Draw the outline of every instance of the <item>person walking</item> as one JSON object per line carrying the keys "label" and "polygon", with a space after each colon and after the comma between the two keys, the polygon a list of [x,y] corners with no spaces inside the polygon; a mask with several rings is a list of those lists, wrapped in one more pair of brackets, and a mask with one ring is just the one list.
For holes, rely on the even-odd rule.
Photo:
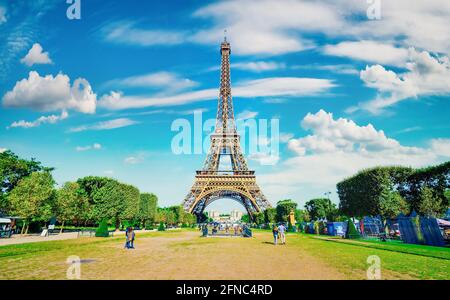
{"label": "person walking", "polygon": [[272,229],[274,240],[274,245],[277,245],[279,230],[276,224],[274,224]]}
{"label": "person walking", "polygon": [[126,242],[125,243],[124,248],[129,249],[130,245],[129,244],[129,231],[130,227],[127,227],[125,233]]}
{"label": "person walking", "polygon": [[282,222],[278,228],[279,233],[279,237],[281,241],[282,244],[286,244],[286,240],[285,235],[286,228],[284,224]]}
{"label": "person walking", "polygon": [[132,227],[130,227],[130,248],[133,249],[134,249],[134,247],[135,233]]}

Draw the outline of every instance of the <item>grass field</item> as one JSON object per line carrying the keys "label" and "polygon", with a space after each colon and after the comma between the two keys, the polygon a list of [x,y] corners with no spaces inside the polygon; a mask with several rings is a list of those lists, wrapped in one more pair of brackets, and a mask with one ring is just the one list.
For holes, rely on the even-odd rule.
{"label": "grass field", "polygon": [[162,231],[137,235],[136,250],[123,249],[123,237],[113,238],[81,238],[70,240],[4,246],[0,247],[0,279],[65,279],[68,266],[66,260],[68,256],[75,255],[81,258],[81,279],[366,279],[367,257],[371,255],[377,255],[381,258],[382,279],[450,279],[450,249],[394,243],[362,242],[358,241],[326,240],[316,236],[300,234],[288,234],[287,245],[272,246],[271,232],[254,230],[254,238],[201,238],[199,231],[187,230]]}

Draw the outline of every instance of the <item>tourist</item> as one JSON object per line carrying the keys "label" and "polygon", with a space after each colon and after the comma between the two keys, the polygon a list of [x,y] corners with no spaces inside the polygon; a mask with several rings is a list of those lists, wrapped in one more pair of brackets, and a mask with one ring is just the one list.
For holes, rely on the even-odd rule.
{"label": "tourist", "polygon": [[129,231],[130,241],[130,248],[133,249],[134,249],[134,247],[135,233],[132,227],[130,227],[130,233]]}
{"label": "tourist", "polygon": [[125,234],[126,242],[124,246],[124,248],[129,249],[129,231],[130,227],[127,227],[125,231]]}
{"label": "tourist", "polygon": [[282,222],[278,228],[279,236],[279,237],[281,241],[282,244],[286,244],[286,240],[285,235],[286,228],[284,224]]}
{"label": "tourist", "polygon": [[277,224],[274,224],[272,230],[274,238],[274,245],[277,245],[278,236],[279,230],[277,226],[275,225]]}

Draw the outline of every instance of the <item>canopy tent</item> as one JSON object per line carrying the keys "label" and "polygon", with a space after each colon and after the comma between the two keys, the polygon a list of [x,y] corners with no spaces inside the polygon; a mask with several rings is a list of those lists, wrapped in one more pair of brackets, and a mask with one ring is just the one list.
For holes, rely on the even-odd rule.
{"label": "canopy tent", "polygon": [[439,226],[445,227],[449,226],[447,227],[450,227],[450,221],[449,221],[442,219],[436,219]]}
{"label": "canopy tent", "polygon": [[0,224],[10,224],[11,223],[11,219],[5,218],[0,218]]}

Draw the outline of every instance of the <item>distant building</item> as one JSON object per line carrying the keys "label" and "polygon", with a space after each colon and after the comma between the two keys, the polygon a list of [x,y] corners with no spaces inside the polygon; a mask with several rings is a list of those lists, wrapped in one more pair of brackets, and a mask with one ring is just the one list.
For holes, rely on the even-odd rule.
{"label": "distant building", "polygon": [[232,210],[230,214],[230,220],[233,221],[240,221],[243,215],[243,212],[238,210]]}
{"label": "distant building", "polygon": [[212,210],[208,212],[208,217],[210,218],[214,221],[227,223],[228,222],[233,222],[240,221],[242,217],[243,213],[241,211],[235,210],[231,211],[231,213],[229,214],[220,214],[218,211]]}
{"label": "distant building", "polygon": [[220,218],[220,213],[217,211],[212,210],[208,212],[208,217],[215,221],[218,221]]}

